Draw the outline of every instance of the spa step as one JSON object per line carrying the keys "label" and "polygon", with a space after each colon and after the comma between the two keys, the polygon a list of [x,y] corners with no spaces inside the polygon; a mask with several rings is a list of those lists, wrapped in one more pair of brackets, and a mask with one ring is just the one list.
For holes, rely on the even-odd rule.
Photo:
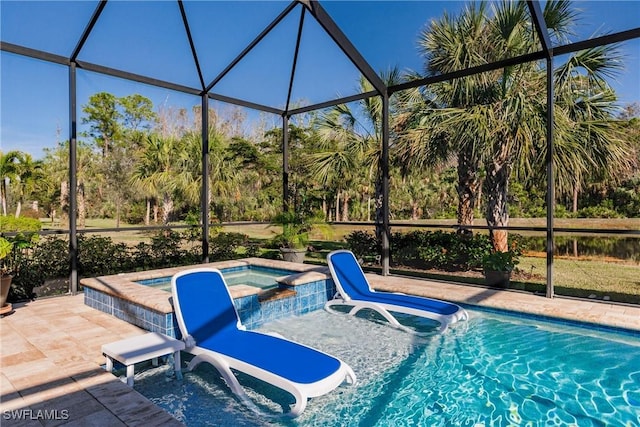
{"label": "spa step", "polygon": [[285,298],[295,297],[296,291],[292,289],[280,288],[273,288],[268,290],[262,291],[258,296],[258,301],[263,302],[272,301]]}

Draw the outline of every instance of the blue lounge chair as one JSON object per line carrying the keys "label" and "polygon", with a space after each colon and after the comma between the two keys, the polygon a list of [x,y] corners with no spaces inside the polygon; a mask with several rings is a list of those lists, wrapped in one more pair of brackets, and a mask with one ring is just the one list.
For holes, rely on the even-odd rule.
{"label": "blue lounge chair", "polygon": [[325,309],[330,312],[336,312],[333,306],[354,306],[348,313],[354,315],[362,309],[370,309],[379,313],[394,327],[419,335],[424,334],[403,325],[393,316],[392,312],[407,314],[432,319],[440,323],[440,331],[444,331],[449,325],[460,320],[465,320],[469,317],[464,309],[455,304],[443,301],[422,297],[398,293],[382,292],[377,292],[372,289],[353,253],[346,250],[338,250],[330,253],[327,258],[331,274],[338,291],[334,298],[326,303]]}
{"label": "blue lounge chair", "polygon": [[217,369],[233,392],[252,409],[257,410],[242,388],[232,370],[240,371],[291,393],[296,401],[288,415],[299,416],[307,406],[307,399],[328,393],[346,381],[352,384],[356,381],[355,375],[350,367],[337,358],[309,347],[275,336],[247,330],[242,325],[223,277],[219,270],[212,268],[196,268],[178,273],[172,277],[173,302],[177,320],[187,351],[195,356],[190,362],[187,369],[192,370],[202,362],[208,362]]}

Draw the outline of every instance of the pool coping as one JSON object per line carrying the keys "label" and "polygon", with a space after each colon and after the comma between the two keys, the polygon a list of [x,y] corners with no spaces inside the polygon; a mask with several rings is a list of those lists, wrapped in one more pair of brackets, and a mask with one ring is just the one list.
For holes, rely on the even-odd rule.
{"label": "pool coping", "polygon": [[[550,298],[525,292],[493,288],[479,285],[462,285],[451,282],[397,275],[383,276],[371,273],[366,273],[371,285],[375,290],[412,294],[454,302],[466,307],[481,306],[495,309],[522,313],[572,323],[576,322],[592,327],[602,327],[636,332],[640,331],[640,307],[593,300],[578,300],[558,297]],[[263,267],[296,271],[297,273],[279,278],[278,282],[291,286],[296,286],[315,280],[323,280],[331,277],[327,266],[314,264],[302,264],[254,257],[235,260],[214,262],[189,266],[175,267],[82,279],[82,285],[134,303],[143,305],[163,314],[173,313],[169,292],[139,285],[136,281],[166,276],[195,267],[212,267],[223,269],[253,265]],[[239,298],[259,294],[261,289],[245,285],[239,285],[229,288],[233,298]],[[588,313],[576,307],[588,306]]]}
{"label": "pool coping", "polygon": [[637,336],[640,332],[640,306],[626,305],[610,302],[560,297],[549,298],[529,292],[450,282],[396,275],[384,276],[366,273],[372,287],[378,291],[397,292],[433,298],[456,303],[466,308],[490,311],[495,310],[528,317],[534,317],[555,322],[613,332],[620,332]]}

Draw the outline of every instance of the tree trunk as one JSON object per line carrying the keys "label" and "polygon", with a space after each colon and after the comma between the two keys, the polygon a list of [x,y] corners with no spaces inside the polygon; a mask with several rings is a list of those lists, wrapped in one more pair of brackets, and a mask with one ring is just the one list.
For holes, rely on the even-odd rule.
{"label": "tree trunk", "polygon": [[340,222],[341,219],[339,210],[340,202],[340,190],[338,190],[336,194],[335,209],[335,218],[336,222]]}
{"label": "tree trunk", "polygon": [[20,200],[18,200],[16,208],[15,217],[16,218],[18,218],[20,215],[21,211],[22,201]]}
{"label": "tree trunk", "polygon": [[121,202],[119,198],[118,198],[116,202],[116,225],[115,223],[116,228],[120,228],[120,222],[121,206]]}
{"label": "tree trunk", "polygon": [[474,209],[480,188],[480,181],[478,175],[479,161],[472,148],[462,147],[458,153],[458,165],[457,169],[458,177],[458,182],[457,191],[459,199],[457,213],[457,224],[463,228],[474,224]]}
{"label": "tree trunk", "polygon": [[342,221],[349,221],[349,203],[350,199],[349,195],[345,192],[343,196],[342,205]]}
{"label": "tree trunk", "polygon": [[65,218],[65,214],[68,218],[69,210],[69,189],[66,181],[62,181],[60,185],[60,196],[59,200],[61,209],[61,218]]}
{"label": "tree trunk", "polygon": [[578,184],[577,182],[574,183],[573,194],[572,212],[577,214],[578,208],[578,201],[579,189]]}
{"label": "tree trunk", "polygon": [[329,218],[330,216],[327,210],[327,208],[326,195],[323,195],[322,200],[322,210],[325,219]]}
{"label": "tree trunk", "polygon": [[165,193],[163,197],[162,216],[162,221],[163,225],[167,225],[169,222],[170,218],[173,208],[173,200],[171,199],[170,195]]}
{"label": "tree trunk", "polygon": [[156,202],[153,207],[154,217],[154,223],[157,224],[158,222],[159,207],[157,203],[158,202]]}
{"label": "tree trunk", "polygon": [[150,224],[150,220],[151,204],[151,200],[148,198],[146,198],[146,209],[145,218],[144,222],[146,226],[149,226]]}
{"label": "tree trunk", "polygon": [[419,219],[419,204],[416,200],[412,199],[410,203],[411,204],[411,208],[412,214],[411,213],[412,220],[416,221],[417,220]]}
{"label": "tree trunk", "polygon": [[85,228],[86,224],[86,207],[85,188],[83,183],[79,182],[77,186],[78,216],[78,228]]}
{"label": "tree trunk", "polygon": [[375,233],[379,243],[383,241],[383,234],[385,233],[384,226],[383,194],[383,180],[382,173],[379,172],[376,177],[375,188],[374,200],[375,212]]}
{"label": "tree trunk", "polygon": [[508,190],[508,184],[510,172],[510,166],[504,153],[505,148],[499,156],[487,164],[486,191],[488,201],[486,215],[487,224],[490,228],[490,239],[495,251],[504,252],[508,251],[508,230],[496,230],[492,227],[505,227],[509,225],[508,201],[507,202]]}
{"label": "tree trunk", "polygon": [[3,177],[0,186],[0,196],[2,207],[2,211],[3,215],[7,215],[7,197],[6,199],[7,190],[6,181]]}

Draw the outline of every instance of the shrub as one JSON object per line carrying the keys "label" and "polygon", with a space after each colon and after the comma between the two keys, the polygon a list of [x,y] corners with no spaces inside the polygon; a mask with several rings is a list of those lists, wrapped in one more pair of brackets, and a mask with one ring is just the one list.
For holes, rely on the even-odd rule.
{"label": "shrub", "polygon": [[22,257],[19,261],[19,267],[13,279],[9,297],[11,301],[30,299],[33,295],[33,289],[44,284],[45,280],[56,278],[69,276],[69,245],[67,240],[56,237],[49,237],[42,239],[36,243],[26,256]]}
{"label": "shrub", "polygon": [[[182,233],[171,231],[162,231],[152,236],[150,243],[141,242],[132,248],[123,243],[114,243],[110,237],[78,235],[79,258],[78,273],[79,277],[89,277],[141,270],[161,268],[173,266],[196,264],[200,262],[202,257],[200,244],[194,244],[189,248],[188,244],[201,241],[193,239],[193,235],[188,232]],[[69,240],[56,237],[46,237],[37,242],[19,258],[9,297],[10,301],[29,299],[33,297],[33,289],[44,284],[47,279],[69,278]],[[250,243],[247,235],[239,233],[220,233],[211,239],[211,254],[213,259],[218,260],[237,258],[239,247],[246,247],[246,256],[255,256],[259,250],[259,243]]]}
{"label": "shrub", "polygon": [[126,206],[121,215],[121,220],[129,224],[143,224],[145,219],[146,213],[146,206],[144,202],[137,202],[130,205]]}
{"label": "shrub", "polygon": [[249,242],[249,236],[245,234],[232,232],[221,232],[211,239],[210,240],[210,258],[213,260],[223,260],[236,258],[238,248],[242,246],[247,246]]}
{"label": "shrub", "polygon": [[600,205],[598,206],[593,206],[584,208],[579,210],[577,216],[580,218],[619,218],[623,216],[610,207]]}
{"label": "shrub", "polygon": [[511,272],[519,262],[520,251],[511,249],[505,252],[493,251],[485,256],[482,263],[484,271],[498,271]]}
{"label": "shrub", "polygon": [[22,216],[17,218],[11,215],[6,215],[0,216],[0,232],[16,232],[20,231],[25,232],[36,232],[41,230],[41,223],[39,219],[23,217]]}
{"label": "shrub", "polygon": [[133,260],[134,268],[138,270],[160,268],[183,265],[187,262],[192,260],[192,252],[182,249],[182,237],[180,233],[172,230],[163,230],[152,236],[150,244],[142,242],[136,245],[133,252]]}
{"label": "shrub", "polygon": [[358,259],[364,258],[369,259],[374,259],[376,255],[380,254],[380,245],[373,233],[365,231],[354,231],[345,237],[348,247]]}
{"label": "shrub", "polygon": [[87,237],[81,234],[78,238],[78,246],[79,250],[78,259],[79,259],[78,272],[79,276],[84,277],[108,275],[131,270],[133,266],[127,245],[123,243],[114,243],[110,237],[94,236]]}
{"label": "shrub", "polygon": [[491,245],[486,235],[478,234],[437,231],[413,231],[405,234],[393,233],[391,241],[391,246],[394,262],[403,265],[420,268],[432,268],[450,271],[463,271],[481,267],[484,256],[490,252]]}

